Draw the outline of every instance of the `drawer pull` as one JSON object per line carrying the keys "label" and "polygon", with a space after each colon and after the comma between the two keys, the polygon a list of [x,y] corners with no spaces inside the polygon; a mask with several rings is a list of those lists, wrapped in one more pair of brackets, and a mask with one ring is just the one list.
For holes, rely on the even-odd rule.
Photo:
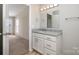
{"label": "drawer pull", "polygon": [[56,42],[56,38],[53,38],[47,37],[46,40],[54,42]]}
{"label": "drawer pull", "polygon": [[48,36],[47,39],[50,39]]}
{"label": "drawer pull", "polygon": [[52,47],[51,45],[47,44],[47,46]]}

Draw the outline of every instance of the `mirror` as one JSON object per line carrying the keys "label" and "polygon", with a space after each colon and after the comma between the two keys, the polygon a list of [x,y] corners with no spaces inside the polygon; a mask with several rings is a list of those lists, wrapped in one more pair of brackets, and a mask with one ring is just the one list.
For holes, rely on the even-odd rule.
{"label": "mirror", "polygon": [[48,14],[47,15],[47,28],[52,28],[52,15]]}
{"label": "mirror", "polygon": [[59,10],[56,10],[52,11],[54,10],[48,10],[50,11],[42,12],[41,15],[41,27],[44,28],[59,28]]}
{"label": "mirror", "polygon": [[59,12],[60,11],[56,10],[52,12],[52,28],[59,28]]}
{"label": "mirror", "polygon": [[51,4],[43,4],[45,5],[40,5],[40,13],[41,11],[40,15],[41,19],[40,25],[40,28],[57,28],[58,29],[60,24],[59,23],[60,17],[59,16],[60,14],[59,7],[58,3],[57,5]]}
{"label": "mirror", "polygon": [[58,28],[59,26],[59,12],[60,11],[56,10],[51,13],[47,12],[47,28]]}

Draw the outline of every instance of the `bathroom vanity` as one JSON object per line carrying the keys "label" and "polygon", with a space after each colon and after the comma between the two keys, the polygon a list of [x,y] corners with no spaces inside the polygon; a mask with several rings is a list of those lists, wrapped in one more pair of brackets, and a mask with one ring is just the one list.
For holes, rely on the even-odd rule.
{"label": "bathroom vanity", "polygon": [[34,49],[40,53],[46,55],[56,55],[57,53],[57,55],[61,54],[62,48],[62,42],[61,44],[62,38],[62,31],[60,30],[50,30],[40,29],[37,29],[33,30],[32,36],[33,42],[33,49]]}
{"label": "bathroom vanity", "polygon": [[[40,23],[40,27],[38,27],[42,29],[34,29],[32,33],[33,43],[33,49],[34,49],[42,54],[49,55],[56,55],[57,53],[57,55],[61,54],[62,48],[62,42],[61,44],[62,38],[62,31],[60,30],[56,30],[59,29],[60,22],[59,24],[60,18],[60,10],[57,8],[59,7],[55,8],[51,8],[50,10],[41,11],[40,14],[40,21],[41,19]],[[54,29],[55,28],[57,29]]]}

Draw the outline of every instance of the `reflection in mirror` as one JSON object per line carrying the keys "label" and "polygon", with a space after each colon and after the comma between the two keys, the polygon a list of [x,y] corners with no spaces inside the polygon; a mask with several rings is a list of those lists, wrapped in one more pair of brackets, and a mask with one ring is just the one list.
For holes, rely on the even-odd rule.
{"label": "reflection in mirror", "polygon": [[47,28],[58,28],[59,26],[59,12],[60,11],[56,10],[51,13],[53,14],[47,13]]}
{"label": "reflection in mirror", "polygon": [[52,15],[48,14],[47,15],[47,28],[52,28]]}
{"label": "reflection in mirror", "polygon": [[59,28],[59,12],[60,11],[57,10],[53,11],[52,16],[52,27],[55,28]]}

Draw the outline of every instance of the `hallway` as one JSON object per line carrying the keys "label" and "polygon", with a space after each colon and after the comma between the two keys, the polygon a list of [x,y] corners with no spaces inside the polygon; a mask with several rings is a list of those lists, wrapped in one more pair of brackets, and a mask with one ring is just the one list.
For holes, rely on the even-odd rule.
{"label": "hallway", "polygon": [[3,32],[7,35],[4,36],[4,55],[9,55],[7,54],[12,55],[22,55],[26,53],[28,51],[29,47],[29,6],[28,6],[25,4],[5,4],[4,7],[4,12],[5,16],[4,19],[5,17],[3,25],[5,26],[3,26],[4,28]]}

